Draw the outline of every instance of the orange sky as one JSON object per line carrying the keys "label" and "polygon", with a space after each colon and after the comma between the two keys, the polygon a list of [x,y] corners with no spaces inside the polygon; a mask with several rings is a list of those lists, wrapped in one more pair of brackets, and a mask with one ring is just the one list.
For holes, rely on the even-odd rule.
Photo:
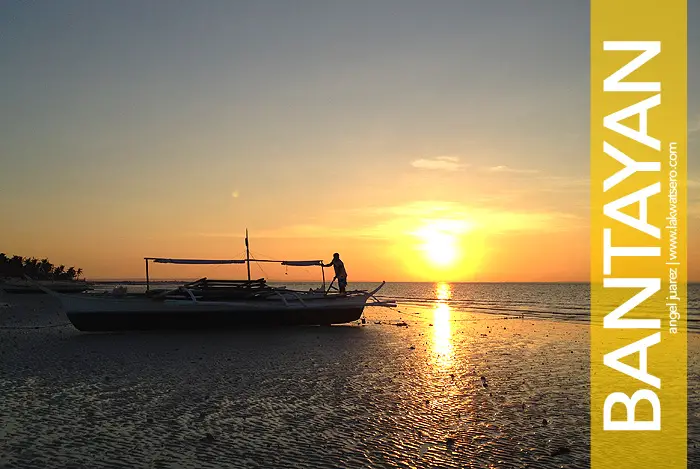
{"label": "orange sky", "polygon": [[[274,221],[262,223],[260,228],[251,230],[251,251],[254,257],[291,260],[320,259],[328,262],[334,251],[340,251],[352,281],[584,281],[588,279],[589,237],[586,219],[560,213],[492,211],[465,208],[453,203],[433,202],[414,202],[399,206],[352,209],[328,209],[322,217],[310,217],[309,222],[275,227]],[[121,232],[106,213],[88,219],[106,223],[104,229],[85,234],[69,229],[52,237],[42,236],[30,231],[9,230],[15,236],[13,253],[47,256],[55,262],[81,266],[90,279],[142,278],[144,274],[143,256],[201,258],[244,258],[244,226],[230,232],[189,232],[185,224],[166,223],[160,228],[145,222],[143,228]],[[151,278],[182,279],[203,277],[245,278],[245,266],[174,266],[158,264],[151,267]],[[315,267],[291,268],[262,263],[262,270],[254,263],[252,277],[265,277],[271,280],[320,280],[320,269]],[[698,280],[697,262],[690,277]],[[696,249],[690,253],[697,260]]]}

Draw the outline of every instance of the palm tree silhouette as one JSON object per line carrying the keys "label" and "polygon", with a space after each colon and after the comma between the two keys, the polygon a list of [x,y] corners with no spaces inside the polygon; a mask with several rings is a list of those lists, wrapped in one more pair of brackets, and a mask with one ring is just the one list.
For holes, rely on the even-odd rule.
{"label": "palm tree silhouette", "polygon": [[56,280],[60,280],[63,279],[65,271],[65,266],[62,264],[57,267],[54,268],[53,275]]}
{"label": "palm tree silhouette", "polygon": [[49,279],[53,271],[53,264],[47,259],[45,258],[40,261],[40,270],[42,277],[42,279]]}
{"label": "palm tree silhouette", "polygon": [[69,267],[65,273],[66,279],[69,280],[74,280],[76,276],[76,272],[74,267],[72,266],[70,267]]}
{"label": "palm tree silhouette", "polygon": [[0,277],[23,278],[25,275],[37,280],[77,280],[84,271],[80,268],[76,268],[72,266],[67,269],[63,264],[56,267],[46,258],[39,260],[34,257],[24,257],[16,255],[9,257],[4,253],[0,253]]}
{"label": "palm tree silhouette", "polygon": [[35,258],[25,258],[23,264],[23,268],[24,274],[32,278],[37,278],[39,274],[39,261]]}

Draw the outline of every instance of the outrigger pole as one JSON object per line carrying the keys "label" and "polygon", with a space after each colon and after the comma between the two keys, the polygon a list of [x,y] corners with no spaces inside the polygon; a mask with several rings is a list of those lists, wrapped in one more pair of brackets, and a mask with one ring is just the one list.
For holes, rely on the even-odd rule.
{"label": "outrigger pole", "polygon": [[250,264],[249,247],[248,230],[246,227],[245,247],[246,245],[246,259],[247,271],[248,281],[252,280],[251,279],[250,270]]}
{"label": "outrigger pole", "polygon": [[322,277],[323,285],[323,289],[325,292],[325,283],[326,285],[325,278],[325,273],[323,265],[323,263],[321,260]]}

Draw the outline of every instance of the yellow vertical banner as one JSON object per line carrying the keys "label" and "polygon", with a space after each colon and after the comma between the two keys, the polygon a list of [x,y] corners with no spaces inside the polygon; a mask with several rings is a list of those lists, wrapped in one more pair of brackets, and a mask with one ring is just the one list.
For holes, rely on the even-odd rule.
{"label": "yellow vertical banner", "polygon": [[687,5],[685,0],[591,0],[591,117],[591,468],[687,468],[687,389],[686,254],[687,216],[686,207],[687,173]]}

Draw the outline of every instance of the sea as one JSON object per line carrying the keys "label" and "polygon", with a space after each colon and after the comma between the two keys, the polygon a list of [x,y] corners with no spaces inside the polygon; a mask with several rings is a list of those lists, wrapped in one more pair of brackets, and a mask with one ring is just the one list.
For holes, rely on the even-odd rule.
{"label": "sea", "polygon": [[[399,311],[419,307],[429,307],[437,302],[448,305],[452,313],[452,320],[459,321],[461,312],[468,313],[473,312],[522,317],[528,319],[540,319],[586,323],[590,322],[590,285],[586,283],[459,283],[437,282],[395,282],[386,284],[376,296],[381,300],[396,300]],[[700,283],[689,284],[687,289],[688,327],[690,332],[700,332]],[[131,281],[97,282],[95,292],[109,291],[118,286],[126,286],[129,292],[143,292],[146,288],[145,283]],[[304,291],[321,287],[320,282],[286,283],[270,281],[268,285]],[[191,280],[185,281],[160,281],[151,283],[152,288],[164,289],[175,288]],[[348,290],[374,290],[380,283],[352,283],[348,284]]]}

